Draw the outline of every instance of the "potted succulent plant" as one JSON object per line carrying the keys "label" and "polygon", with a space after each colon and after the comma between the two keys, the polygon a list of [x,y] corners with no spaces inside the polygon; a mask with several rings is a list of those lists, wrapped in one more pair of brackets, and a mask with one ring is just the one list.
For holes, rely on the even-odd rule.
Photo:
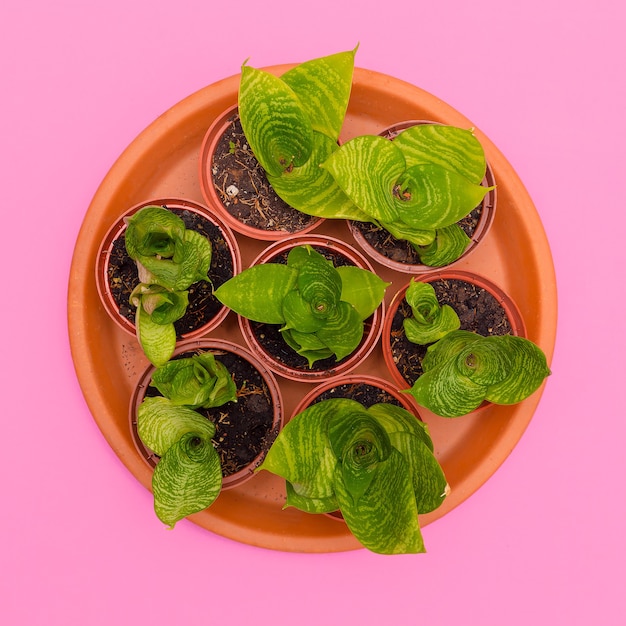
{"label": "potted succulent plant", "polygon": [[206,333],[219,324],[229,311],[213,297],[212,291],[240,270],[240,258],[238,245],[229,228],[209,213],[207,209],[189,200],[175,199],[160,199],[143,203],[128,210],[108,231],[101,244],[96,271],[96,281],[99,293],[106,310],[119,327],[137,337],[148,359],[155,365],[166,363],[172,353],[176,342]]}
{"label": "potted succulent plant", "polygon": [[[354,253],[353,260],[361,256],[341,241],[326,237],[309,236],[270,246],[256,263],[228,281],[215,291],[216,298],[239,315],[243,333],[250,346],[276,373],[299,380],[334,377],[358,365],[360,359],[372,349],[379,335],[384,294],[388,285],[372,271],[356,265],[347,254]],[[269,339],[265,345],[259,347],[259,339]],[[248,322],[263,325],[253,330]],[[366,322],[374,317],[372,325]],[[271,352],[276,343],[277,351]]]}
{"label": "potted succulent plant", "polygon": [[[345,193],[367,217],[358,221],[373,223],[387,232],[393,239],[408,241],[422,265],[440,267],[451,264],[464,254],[471,241],[459,223],[478,206],[483,206],[484,197],[495,187],[482,185],[487,166],[483,149],[471,130],[435,123],[422,123],[411,126],[394,137],[368,135],[356,137],[345,143],[322,164]],[[406,272],[402,264],[393,267]]]}
{"label": "potted succulent plant", "polygon": [[[351,90],[356,49],[311,60],[295,66],[280,76],[243,64],[237,105],[215,121],[207,133],[201,150],[200,173],[202,192],[209,203],[224,214],[232,227],[240,232],[262,239],[278,239],[310,230],[319,223],[318,219],[300,222],[307,217],[322,218],[331,210],[334,217],[354,217],[362,214],[341,191],[330,175],[318,166],[338,147],[338,140]],[[258,192],[269,185],[269,192],[282,200],[282,208],[293,208],[287,214],[287,221],[273,220],[272,224],[264,223],[270,211],[269,201],[261,200]],[[252,230],[236,220],[235,214],[245,209],[248,204],[253,206],[256,216]],[[249,198],[244,198],[241,188],[246,179],[257,179]],[[225,158],[216,160],[215,151],[220,140],[224,146]],[[243,168],[247,171],[255,171],[259,165],[262,173],[242,174]],[[228,128],[234,133],[230,138],[221,139]]]}
{"label": "potted succulent plant", "polygon": [[[443,417],[457,417],[473,411],[486,401],[497,404],[516,404],[533,393],[550,373],[544,354],[534,343],[524,337],[510,334],[510,325],[502,323],[495,333],[485,337],[474,330],[461,329],[461,320],[453,306],[439,301],[433,282],[417,281],[412,279],[395,306],[390,307],[394,312],[387,323],[390,341],[386,345],[386,361],[399,373],[397,361],[392,357],[391,338],[393,320],[398,324],[398,308],[401,300],[405,305],[405,313],[400,313],[405,350],[416,355],[419,363],[419,370],[408,391],[420,405]],[[417,346],[413,352],[406,345],[406,341]],[[491,303],[496,300],[490,294],[486,299]],[[473,319],[477,324],[481,321],[474,315]]]}
{"label": "potted succulent plant", "polygon": [[309,513],[328,513],[339,510],[353,535],[369,550],[383,554],[416,553],[425,551],[418,515],[434,510],[440,506],[448,492],[447,482],[433,451],[433,444],[426,426],[405,409],[389,403],[379,403],[366,408],[358,402],[347,398],[334,398],[315,403],[291,419],[276,439],[259,470],[266,470],[285,479],[287,496],[285,507],[292,506]]}
{"label": "potted succulent plant", "polygon": [[182,343],[176,350],[174,357],[164,365],[148,368],[136,386],[130,407],[130,420],[136,446],[148,464],[154,468],[152,485],[156,515],[171,528],[181,519],[211,506],[223,489],[235,487],[252,478],[282,426],[283,415],[281,395],[277,384],[271,373],[248,352],[235,344],[220,340],[199,340]]}

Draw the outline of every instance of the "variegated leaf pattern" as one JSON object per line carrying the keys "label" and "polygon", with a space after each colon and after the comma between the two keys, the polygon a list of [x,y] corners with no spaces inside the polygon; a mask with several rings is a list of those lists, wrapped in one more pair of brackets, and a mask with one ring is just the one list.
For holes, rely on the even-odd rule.
{"label": "variegated leaf pattern", "polygon": [[139,406],[137,413],[137,432],[142,442],[159,456],[163,456],[171,446],[175,443],[184,435],[190,432],[209,440],[215,435],[215,428],[213,423],[191,408],[176,405],[163,396],[145,397]]}
{"label": "variegated leaf pattern", "polygon": [[424,372],[417,380],[409,391],[420,405],[443,417],[457,417],[469,413],[486,400],[499,404],[516,404],[535,392],[550,373],[543,351],[528,339],[509,335],[485,337],[466,331],[453,331],[428,349],[423,365]]}
{"label": "variegated leaf pattern", "polygon": [[313,129],[309,118],[296,94],[284,81],[268,72],[250,67],[246,64],[242,68],[238,102],[238,108],[243,131],[255,156],[265,171],[274,176],[279,176],[285,171],[304,164],[310,157],[313,147]]}
{"label": "variegated leaf pattern", "polygon": [[203,510],[211,505],[220,494],[222,482],[222,473],[218,454],[210,440],[192,432],[185,434],[168,449],[155,468],[152,481],[155,511],[159,519],[172,529],[179,520]]}
{"label": "variegated leaf pattern", "polygon": [[315,403],[294,417],[279,434],[260,469],[270,471],[286,480],[287,504],[309,512],[328,512],[338,506],[352,533],[367,549],[384,554],[423,552],[424,548],[417,513],[430,511],[440,505],[448,491],[444,475],[432,451],[432,443],[426,426],[418,422],[411,413],[395,405],[377,404],[367,409],[354,400],[336,398]]}
{"label": "variegated leaf pattern", "polygon": [[307,61],[297,65],[283,74],[281,78],[297,95],[307,116],[315,130],[327,136],[336,143],[342,127],[351,91],[355,56],[358,46],[354,50],[342,52]]}
{"label": "variegated leaf pattern", "polygon": [[462,228],[457,223],[452,225],[442,228],[436,230],[434,240],[429,244],[424,246],[420,245],[414,245],[422,263],[431,267],[442,267],[448,265],[459,258],[467,248],[471,241]]}

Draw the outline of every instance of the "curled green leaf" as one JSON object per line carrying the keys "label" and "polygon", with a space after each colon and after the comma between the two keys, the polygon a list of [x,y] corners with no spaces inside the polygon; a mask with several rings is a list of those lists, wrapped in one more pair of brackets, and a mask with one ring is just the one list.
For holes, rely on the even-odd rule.
{"label": "curled green leaf", "polygon": [[172,529],[179,520],[203,510],[211,505],[220,494],[222,483],[222,474],[219,457],[211,441],[196,433],[191,432],[185,434],[169,448],[155,467],[152,483],[155,511],[159,519]]}
{"label": "curled green leaf", "polygon": [[464,253],[471,241],[470,239],[458,224],[453,224],[436,230],[434,239],[429,245],[414,245],[422,263],[430,267],[443,267],[455,261]]}
{"label": "curled green leaf", "polygon": [[407,339],[413,343],[424,345],[432,343],[444,337],[450,331],[457,330],[460,326],[460,321],[455,311],[448,305],[440,306],[434,289],[430,283],[420,282],[412,278],[405,294],[405,298],[411,309],[413,316],[404,320],[403,325]]}

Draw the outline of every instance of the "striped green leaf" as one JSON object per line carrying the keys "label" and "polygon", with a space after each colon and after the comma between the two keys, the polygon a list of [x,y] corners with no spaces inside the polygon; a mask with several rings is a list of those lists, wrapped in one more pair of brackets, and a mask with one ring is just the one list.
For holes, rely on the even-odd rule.
{"label": "striped green leaf", "polygon": [[176,332],[173,323],[169,323],[163,324],[154,322],[149,314],[145,312],[142,306],[139,306],[136,311],[135,319],[136,333],[138,341],[144,353],[150,362],[157,367],[165,364],[171,357],[174,351],[176,343]]}
{"label": "striped green leaf", "polygon": [[272,324],[283,324],[285,320],[283,314],[283,301],[287,293],[294,288],[298,275],[297,271],[285,265],[269,263],[250,267],[223,283],[214,293],[215,297],[223,304],[245,318],[255,321]]}
{"label": "striped green leaf", "polygon": [[310,303],[312,312],[316,315],[324,317],[330,314],[340,301],[342,286],[341,276],[332,264],[321,257],[313,256],[299,267],[296,285],[303,299]]}
{"label": "striped green leaf", "polygon": [[336,469],[334,486],[337,499],[344,518],[351,532],[365,547],[374,552],[383,554],[419,553],[425,550],[418,519],[418,512],[408,463],[399,451],[393,449],[385,462],[379,464],[373,474],[367,491],[355,501],[345,481],[344,476],[340,469]]}
{"label": "striped green leaf", "polygon": [[281,78],[297,95],[314,129],[326,135],[336,143],[342,127],[351,91],[355,56],[358,47],[351,51],[342,52],[304,62],[284,73]]}
{"label": "striped green leaf", "polygon": [[521,337],[509,336],[499,338],[499,343],[505,346],[512,361],[508,376],[497,383],[490,385],[486,395],[486,399],[497,404],[514,404],[524,399],[534,392],[551,373],[546,361],[545,355],[541,349],[530,341]]}
{"label": "striped green leaf", "polygon": [[271,175],[278,176],[290,168],[302,165],[310,158],[313,145],[313,129],[309,118],[300,100],[294,92],[282,79],[268,72],[243,65],[239,91],[238,108],[243,131],[255,156],[263,168]]}
{"label": "striped green leaf", "polygon": [[328,158],[322,165],[333,177],[339,186],[356,205],[360,209],[372,219],[383,222],[394,222],[397,218],[397,208],[393,197],[394,187],[406,168],[406,163],[401,151],[391,142],[382,137],[368,135],[356,137],[345,143]]}
{"label": "striped green leaf", "polygon": [[480,184],[484,177],[486,169],[486,162],[483,148],[474,135],[472,131],[451,126],[435,124],[421,124],[410,127],[402,132],[393,140],[396,146],[400,148],[405,157],[408,167],[418,164],[434,164],[459,174],[472,183]]}
{"label": "striped green leaf", "polygon": [[355,266],[341,266],[336,268],[341,278],[342,287],[341,292],[341,300],[348,302],[354,307],[362,320],[364,320],[371,316],[380,305],[384,297],[385,291],[390,284],[382,280],[379,276],[372,272]]}
{"label": "striped green leaf", "polygon": [[335,355],[338,361],[351,354],[359,345],[363,336],[364,328],[363,323],[355,308],[346,302],[340,301],[334,309],[328,316],[323,327],[315,333],[317,338],[331,350]]}
{"label": "striped green leaf", "polygon": [[523,337],[503,336],[484,337],[467,331],[454,331],[429,348],[423,363],[424,372],[409,391],[418,403],[439,415],[446,417],[457,417],[468,413],[478,407],[485,400],[501,404],[514,404],[523,400],[536,390],[550,373],[544,354],[538,346]]}
{"label": "striped green leaf", "polygon": [[447,265],[458,259],[464,253],[471,241],[470,239],[458,224],[452,224],[452,225],[442,228],[436,230],[434,240],[429,245],[423,246],[414,245],[422,263],[430,267],[442,267]]}
{"label": "striped green leaf", "polygon": [[222,474],[219,457],[210,440],[192,432],[184,435],[167,450],[155,468],[152,481],[155,511],[159,519],[171,528],[180,520],[192,514],[203,510],[211,505],[220,494],[222,483]]}
{"label": "striped green leaf", "polygon": [[394,196],[395,207],[400,220],[414,228],[426,230],[442,228],[456,223],[472,211],[483,199],[489,188],[473,184],[455,172],[433,164],[418,164],[407,169],[397,181],[402,192]]}
{"label": "striped green leaf", "polygon": [[268,175],[268,180],[278,195],[289,205],[304,213],[322,218],[343,219],[351,219],[363,221],[369,221],[369,217],[358,208],[341,189],[329,172],[320,167],[320,163],[324,162],[338,147],[335,141],[318,132],[313,133],[313,149],[309,160],[303,165],[284,172],[277,176]]}
{"label": "striped green leaf", "polygon": [[400,221],[394,222],[380,222],[380,226],[386,230],[394,237],[399,240],[405,240],[410,242],[415,246],[426,246],[430,244],[435,240],[436,234],[436,230],[426,230],[412,227]]}
{"label": "striped green leaf", "polygon": [[412,317],[404,319],[403,326],[407,339],[413,343],[423,345],[429,344],[439,340],[451,331],[456,330],[460,327],[460,321],[455,311],[448,305],[440,306],[434,289],[430,283],[421,282],[411,279],[409,286],[406,291],[405,298],[412,311]]}
{"label": "striped green leaf", "polygon": [[302,297],[299,291],[293,290],[285,295],[283,302],[283,314],[285,321],[285,326],[280,330],[284,332],[289,329],[295,330],[301,333],[313,333],[322,328],[325,322],[324,318],[319,315],[316,315],[310,303]]}
{"label": "striped green leaf", "polygon": [[348,526],[357,539],[370,550],[385,554],[423,552],[424,547],[419,526],[418,513],[432,510],[441,504],[448,490],[444,475],[432,451],[432,444],[426,427],[407,411],[394,405],[378,404],[368,409],[351,399],[330,399],[313,404],[293,418],[280,433],[261,467],[286,479],[287,504],[308,512],[319,513],[340,509]]}
{"label": "striped green leaf", "polygon": [[174,405],[170,400],[162,396],[145,397],[139,406],[137,413],[137,431],[142,442],[159,456],[163,456],[171,446],[179,440],[185,434],[194,433],[208,440],[215,435],[215,427],[212,422],[205,418],[193,409]]}

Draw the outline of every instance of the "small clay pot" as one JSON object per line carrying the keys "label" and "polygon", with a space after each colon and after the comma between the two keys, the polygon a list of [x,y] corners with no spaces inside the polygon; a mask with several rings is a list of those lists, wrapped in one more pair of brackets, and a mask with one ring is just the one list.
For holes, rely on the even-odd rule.
{"label": "small clay pot", "polygon": [[[250,435],[262,438],[262,450],[243,467],[231,473],[222,464],[223,474],[222,490],[234,488],[249,480],[263,461],[269,449],[282,428],[284,421],[284,407],[281,392],[275,377],[254,355],[244,348],[232,342],[215,339],[202,339],[183,342],[178,345],[172,358],[212,351],[218,360],[227,359],[240,362],[251,367],[258,376],[260,384],[252,388],[249,376],[242,381],[235,378],[238,390],[238,399],[235,407],[248,419],[252,419],[258,412],[259,397],[271,408],[271,420],[262,426],[252,423],[245,429]],[[137,432],[137,409],[147,395],[161,395],[149,385],[156,368],[150,366],[144,372],[137,382],[131,398],[129,410],[129,419],[131,434],[136,450],[150,467],[155,467],[159,460],[158,456],[144,445]],[[225,415],[228,419],[228,404],[208,410],[197,410],[216,424],[217,429],[214,444],[219,453],[228,454],[220,446],[220,436],[227,440],[220,428]],[[244,382],[250,386],[245,388]]]}
{"label": "small clay pot", "polygon": [[[213,256],[209,274],[212,283],[196,283],[190,290],[190,302],[186,315],[174,324],[180,341],[199,337],[211,331],[220,324],[229,312],[212,294],[213,290],[230,278],[241,271],[241,259],[239,246],[230,228],[204,206],[189,200],[170,198],[159,198],[135,205],[120,216],[107,232],[101,243],[96,261],[96,283],[99,295],[106,311],[119,328],[135,337],[136,331],[134,320],[135,310],[125,298],[116,293],[111,281],[120,280],[115,274],[114,263],[131,271],[132,282],[124,292],[128,293],[139,282],[134,261],[126,253],[123,238],[126,228],[126,219],[144,207],[152,205],[164,206],[184,218],[190,214],[201,218],[206,225],[206,229],[218,234],[211,243],[213,247]],[[228,248],[224,267],[218,267],[220,255],[215,247]],[[196,322],[195,316],[202,320],[208,306],[214,311],[208,314],[206,323]]]}
{"label": "small clay pot", "polygon": [[[410,309],[405,299],[405,293],[411,282],[408,282],[394,295],[388,308],[383,325],[382,338],[382,348],[384,360],[391,377],[400,389],[410,388],[419,376],[421,358],[416,361],[414,365],[407,364],[407,355],[399,350],[399,343],[404,337],[401,320],[403,316],[398,313],[401,308],[405,309],[404,314],[410,316]],[[523,319],[518,308],[512,299],[500,288],[487,278],[474,273],[463,271],[446,270],[416,277],[418,281],[431,283],[437,281],[461,281],[475,286],[479,289],[484,290],[502,310],[504,326],[496,330],[492,329],[492,334],[512,334],[526,338],[526,331]],[[470,314],[466,314],[461,320],[461,329],[477,331],[472,325]],[[416,357],[421,352],[425,352],[426,346],[415,346],[412,355]],[[408,371],[412,374],[407,377]]]}
{"label": "small clay pot", "polygon": [[[238,109],[235,104],[226,110],[214,120],[203,139],[200,152],[199,167],[200,188],[205,201],[234,231],[258,240],[277,241],[309,232],[321,224],[323,219],[304,214],[289,206],[276,195],[267,180],[264,172],[260,171],[259,176],[267,193],[266,203],[276,204],[276,214],[280,213],[282,226],[264,218],[269,211],[259,212],[260,217],[256,219],[254,225],[247,223],[238,215],[237,206],[242,206],[235,181],[248,177],[246,170],[235,162],[229,165],[229,172],[232,176],[233,183],[224,182],[218,191],[220,183],[215,181],[213,172],[215,165],[214,159],[218,146],[224,135],[238,119]],[[251,156],[250,147],[246,147],[246,153]],[[253,157],[254,167],[260,167]]]}
{"label": "small clay pot", "polygon": [[[349,222],[348,226],[355,240],[368,256],[384,266],[397,271],[414,275],[427,273],[444,269],[431,267],[421,263],[409,242],[397,240],[387,233],[386,241],[392,242],[388,248],[377,247],[367,238],[366,229],[374,226],[359,222]],[[469,221],[477,213],[477,223],[470,230],[470,242],[463,254],[446,268],[451,267],[468,256],[480,243],[488,233],[494,220],[497,201],[497,195],[493,171],[488,161],[483,186],[495,188],[488,191],[480,204],[470,215]],[[378,134],[391,140],[404,130],[413,126],[423,124],[433,124],[437,122],[421,120],[411,120],[395,124],[383,130]],[[407,255],[407,260],[393,259],[394,251]]]}
{"label": "small clay pot", "polygon": [[[364,334],[361,343],[354,352],[338,362],[332,357],[318,361],[309,369],[307,361],[290,348],[280,337],[278,326],[253,322],[238,315],[239,326],[249,349],[275,373],[288,379],[304,382],[318,382],[324,380],[333,380],[351,371],[361,363],[373,350],[382,332],[382,322],[384,315],[384,301],[365,322]],[[253,261],[252,265],[271,262],[285,262],[289,250],[297,246],[310,245],[319,252],[332,258],[335,265],[352,265],[374,272],[373,267],[365,257],[353,247],[337,238],[312,234],[293,237],[288,241],[279,241],[269,246]],[[269,348],[269,338],[278,339],[274,342],[281,347],[282,357]]]}

